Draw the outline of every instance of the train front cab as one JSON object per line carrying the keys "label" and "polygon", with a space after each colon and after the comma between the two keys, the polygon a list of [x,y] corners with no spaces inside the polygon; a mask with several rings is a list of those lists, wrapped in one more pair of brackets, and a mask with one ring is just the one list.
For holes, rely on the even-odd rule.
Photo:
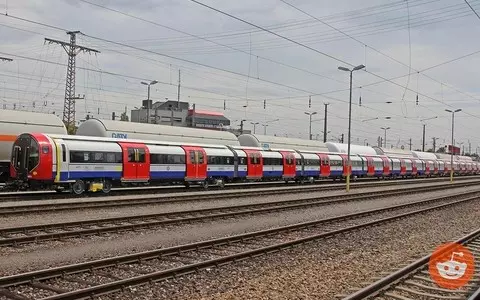
{"label": "train front cab", "polygon": [[10,169],[10,174],[17,186],[21,188],[40,188],[52,183],[53,179],[52,173],[53,165],[53,157],[52,153],[54,150],[48,137],[42,134],[36,133],[31,134],[21,134],[15,141],[12,147],[12,155]]}

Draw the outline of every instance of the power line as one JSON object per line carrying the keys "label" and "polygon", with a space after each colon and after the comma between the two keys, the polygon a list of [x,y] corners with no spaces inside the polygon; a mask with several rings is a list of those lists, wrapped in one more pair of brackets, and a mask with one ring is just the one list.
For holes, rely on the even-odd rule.
{"label": "power line", "polygon": [[480,16],[470,4],[467,0],[464,0],[465,2],[469,7],[475,14],[477,17],[478,18],[480,19]]}

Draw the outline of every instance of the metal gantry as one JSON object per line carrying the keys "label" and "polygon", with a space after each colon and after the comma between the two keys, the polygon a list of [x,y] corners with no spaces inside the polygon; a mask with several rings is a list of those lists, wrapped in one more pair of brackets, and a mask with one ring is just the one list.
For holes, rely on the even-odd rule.
{"label": "metal gantry", "polygon": [[100,53],[100,51],[91,48],[80,46],[76,44],[76,35],[80,33],[80,31],[70,31],[66,33],[70,36],[70,42],[66,42],[52,39],[49,38],[45,38],[45,41],[51,44],[51,43],[58,44],[62,46],[66,52],[68,56],[68,61],[66,78],[65,95],[63,115],[63,121],[67,129],[71,133],[75,128],[75,116],[76,110],[75,108],[76,100],[84,98],[82,97],[75,97],[75,86],[76,64],[76,58],[77,54],[81,52],[96,53]]}

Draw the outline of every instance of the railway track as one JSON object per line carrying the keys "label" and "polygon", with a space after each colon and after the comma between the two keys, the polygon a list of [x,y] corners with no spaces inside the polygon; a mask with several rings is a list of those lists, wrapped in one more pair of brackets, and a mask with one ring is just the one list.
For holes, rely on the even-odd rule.
{"label": "railway track", "polygon": [[[444,189],[444,186],[431,186],[433,187],[413,188],[407,188],[383,191],[357,193],[333,196],[313,197],[308,197],[292,200],[276,201],[242,205],[228,206],[210,208],[162,213],[126,216],[78,221],[25,226],[0,229],[0,246],[17,246],[22,244],[53,240],[121,232],[143,229],[149,229],[161,226],[172,225],[234,217],[238,217],[255,214],[262,214],[285,210],[301,209],[354,201],[358,201],[376,198],[381,198],[420,192],[422,193]],[[441,198],[435,197],[432,201],[448,200],[458,195],[467,196],[480,195],[480,189],[453,195],[447,195]]]}
{"label": "railway track", "polygon": [[454,242],[462,245],[471,251],[474,256],[477,265],[472,280],[464,286],[458,289],[449,289],[441,288],[432,280],[428,271],[428,265],[431,255],[428,255],[386,276],[348,296],[342,299],[346,300],[374,299],[391,300],[411,300],[420,299],[469,300],[480,299],[480,269],[478,265],[480,258],[480,229],[479,229]]}
{"label": "railway track", "polygon": [[122,290],[128,287],[163,280],[196,272],[203,269],[214,267],[278,251],[309,242],[369,226],[377,225],[399,219],[472,201],[478,201],[479,197],[459,195],[449,200],[430,199],[421,201],[330,218],[237,235],[155,250],[69,265],[4,277],[0,278],[0,295],[8,299],[21,299],[42,298],[50,300],[57,299],[87,299]]}
{"label": "railway track", "polygon": [[[203,187],[198,187],[194,186],[188,189],[180,186],[169,187],[159,186],[146,186],[144,187],[138,187],[118,188],[114,189],[107,195],[100,193],[87,193],[80,196],[76,196],[66,192],[60,193],[49,191],[25,192],[13,192],[9,193],[3,192],[0,193],[0,202],[26,201],[43,200],[53,200],[68,199],[72,198],[79,199],[108,196],[134,195],[142,195],[155,193],[162,194],[174,194],[199,191],[204,191]],[[365,185],[369,186],[376,185],[412,184],[422,182],[436,182],[449,181],[445,176],[438,178],[408,179],[380,181],[372,178],[361,178],[356,182],[352,184],[352,188]],[[284,182],[258,182],[254,183],[239,183],[226,185],[225,190],[252,189],[275,187],[284,187],[288,184]],[[316,183],[326,190],[331,190],[339,188],[339,185],[343,185],[343,182],[332,182],[326,183],[326,180],[320,180]],[[456,181],[480,178],[478,175],[465,176],[457,177]],[[309,185],[310,189],[313,186]]]}
{"label": "railway track", "polygon": [[[97,199],[85,201],[71,202],[62,202],[26,204],[10,205],[0,206],[0,216],[7,216],[32,213],[36,214],[41,213],[78,210],[82,209],[94,209],[118,207],[127,207],[157,204],[166,204],[217,200],[222,199],[254,196],[290,194],[301,192],[313,192],[324,191],[327,189],[320,187],[312,188],[301,188],[266,189],[258,190],[231,191],[219,193],[200,193],[194,195],[190,194],[173,196],[155,195],[121,198],[123,199],[110,198],[106,199]],[[446,185],[444,184],[437,184],[429,186],[422,186],[422,189],[429,188],[438,189],[462,186],[468,186],[480,184],[480,180],[472,181],[461,181]],[[406,187],[397,190],[409,191],[411,188]],[[357,195],[370,194],[374,192],[368,192],[357,193]],[[327,196],[328,198],[335,197],[344,197],[343,194],[338,196]],[[379,184],[371,184],[367,185],[377,187]],[[314,198],[319,200],[319,197]]]}

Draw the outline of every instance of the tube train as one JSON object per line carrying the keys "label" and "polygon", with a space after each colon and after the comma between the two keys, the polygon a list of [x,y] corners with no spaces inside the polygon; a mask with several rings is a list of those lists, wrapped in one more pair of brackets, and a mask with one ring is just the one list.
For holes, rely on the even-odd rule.
{"label": "tube train", "polygon": [[[351,155],[351,168],[347,167],[347,154],[341,153],[288,150],[290,149],[267,150],[255,147],[189,144],[182,143],[139,140],[123,140],[108,138],[32,133],[25,133],[18,136],[13,145],[10,169],[13,184],[24,189],[37,189],[70,190],[75,194],[81,194],[87,191],[109,193],[113,185],[117,185],[166,183],[171,184],[201,184],[206,188],[212,184],[223,187],[225,183],[246,181],[277,180],[304,182],[312,182],[317,179],[324,178],[342,179],[349,173],[355,178],[360,177],[395,178],[400,177],[441,176],[449,173],[452,167],[449,160],[437,160],[391,157],[384,155]],[[480,164],[472,161],[455,161],[453,167],[456,174],[480,174]]]}

